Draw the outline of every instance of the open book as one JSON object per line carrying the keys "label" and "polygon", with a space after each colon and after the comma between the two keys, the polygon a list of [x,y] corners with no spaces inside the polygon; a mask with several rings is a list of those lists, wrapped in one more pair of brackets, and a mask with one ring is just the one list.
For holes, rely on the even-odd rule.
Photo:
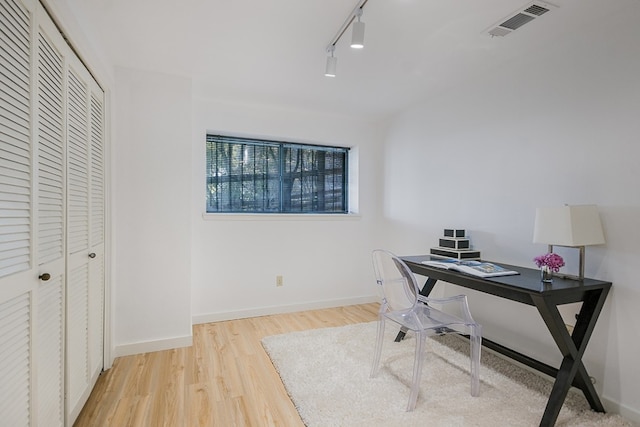
{"label": "open book", "polygon": [[439,268],[453,270],[484,278],[509,275],[515,275],[520,274],[516,271],[508,270],[501,266],[487,262],[470,260],[464,261],[459,261],[455,259],[439,259],[437,260],[422,261],[423,264]]}

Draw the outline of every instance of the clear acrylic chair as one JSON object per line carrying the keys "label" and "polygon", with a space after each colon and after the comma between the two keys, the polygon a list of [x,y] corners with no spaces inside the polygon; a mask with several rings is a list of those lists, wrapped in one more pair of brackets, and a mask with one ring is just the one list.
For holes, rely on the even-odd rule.
{"label": "clear acrylic chair", "polygon": [[380,309],[374,360],[371,372],[372,379],[378,374],[384,338],[385,323],[389,320],[400,326],[402,331],[411,331],[415,333],[416,343],[412,382],[407,411],[412,411],[416,405],[419,389],[427,336],[451,333],[464,334],[470,336],[470,348],[471,396],[479,396],[479,376],[481,345],[481,326],[473,320],[468,305],[466,295],[461,295],[445,298],[428,298],[419,294],[419,288],[414,275],[402,260],[390,252],[378,249],[373,251],[373,260],[375,276],[382,293],[382,303]]}

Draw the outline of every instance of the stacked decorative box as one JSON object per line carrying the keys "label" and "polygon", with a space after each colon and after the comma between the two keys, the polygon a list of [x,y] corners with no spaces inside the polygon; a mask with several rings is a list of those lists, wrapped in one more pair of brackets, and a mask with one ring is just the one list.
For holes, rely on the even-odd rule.
{"label": "stacked decorative box", "polygon": [[439,239],[439,246],[430,249],[430,254],[436,256],[458,259],[459,260],[473,260],[480,259],[480,251],[472,250],[470,246],[470,241],[466,236],[465,230],[461,229],[445,229],[443,237]]}

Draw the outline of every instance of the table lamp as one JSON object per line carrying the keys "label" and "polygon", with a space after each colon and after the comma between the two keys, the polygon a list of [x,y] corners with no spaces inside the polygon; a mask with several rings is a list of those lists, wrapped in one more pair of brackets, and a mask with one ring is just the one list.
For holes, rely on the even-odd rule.
{"label": "table lamp", "polygon": [[544,243],[549,245],[549,252],[553,252],[553,246],[573,247],[579,249],[579,276],[566,276],[566,277],[580,280],[584,279],[584,269],[585,245],[597,245],[605,243],[601,222],[596,205],[567,205],[559,207],[536,208],[533,243]]}

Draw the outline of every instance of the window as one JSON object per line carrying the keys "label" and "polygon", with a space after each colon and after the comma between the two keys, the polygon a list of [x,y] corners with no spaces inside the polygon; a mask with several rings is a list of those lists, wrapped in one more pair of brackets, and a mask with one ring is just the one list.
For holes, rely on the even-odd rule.
{"label": "window", "polygon": [[332,213],[344,214],[348,212],[347,193],[348,148],[310,145],[215,135],[207,135],[207,213]]}

